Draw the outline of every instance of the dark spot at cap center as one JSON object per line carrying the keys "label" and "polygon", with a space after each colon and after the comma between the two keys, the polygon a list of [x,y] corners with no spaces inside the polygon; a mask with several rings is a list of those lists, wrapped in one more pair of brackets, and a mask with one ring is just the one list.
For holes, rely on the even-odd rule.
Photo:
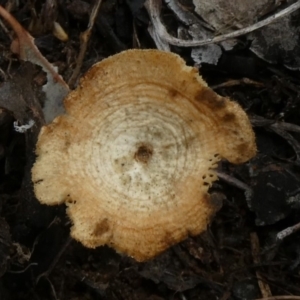
{"label": "dark spot at cap center", "polygon": [[151,158],[153,154],[153,148],[151,145],[141,144],[143,145],[139,145],[137,150],[134,155],[135,160],[142,163],[147,164]]}

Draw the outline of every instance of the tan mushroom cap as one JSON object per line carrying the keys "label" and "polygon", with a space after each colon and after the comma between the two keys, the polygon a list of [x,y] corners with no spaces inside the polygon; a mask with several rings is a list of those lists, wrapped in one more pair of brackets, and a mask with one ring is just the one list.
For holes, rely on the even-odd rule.
{"label": "tan mushroom cap", "polygon": [[214,170],[220,158],[224,158],[233,163],[243,163],[256,154],[255,137],[246,114],[238,104],[213,92],[198,74],[197,69],[186,66],[184,61],[178,55],[154,50],[129,50],[108,58],[94,65],[82,79],[79,87],[65,98],[66,114],[58,117],[50,125],[43,127],[39,136],[36,152],[38,156],[32,171],[35,193],[41,203],[53,205],[65,202],[67,206],[67,212],[73,223],[71,236],[89,248],[106,244],[141,261],[152,258],[170,246],[184,239],[189,235],[197,235],[205,230],[215,210],[208,193],[208,189],[217,178]]}

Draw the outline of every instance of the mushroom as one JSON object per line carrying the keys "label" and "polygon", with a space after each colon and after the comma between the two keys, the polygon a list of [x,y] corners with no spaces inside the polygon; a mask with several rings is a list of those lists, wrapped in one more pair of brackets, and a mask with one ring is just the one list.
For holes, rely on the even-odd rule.
{"label": "mushroom", "polygon": [[103,60],[92,67],[81,80],[79,86],[66,97],[65,102],[66,114],[59,116],[50,124],[41,128],[36,149],[37,159],[32,170],[32,176],[36,197],[41,203],[51,205],[66,203],[68,215],[72,221],[71,236],[86,246],[93,248],[105,244],[140,261],[150,259],[190,235],[193,236],[205,231],[216,209],[209,196],[208,189],[217,178],[215,170],[221,157],[232,163],[244,163],[256,154],[255,137],[246,113],[237,103],[218,95],[210,89],[199,75],[196,68],[188,67],[178,55],[156,50],[129,50]]}

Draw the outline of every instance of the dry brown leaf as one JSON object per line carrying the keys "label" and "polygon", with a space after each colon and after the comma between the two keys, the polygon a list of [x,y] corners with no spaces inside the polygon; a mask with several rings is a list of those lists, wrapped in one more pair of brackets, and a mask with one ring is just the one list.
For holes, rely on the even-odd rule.
{"label": "dry brown leaf", "polygon": [[21,60],[28,61],[41,67],[47,74],[47,83],[43,89],[46,95],[45,106],[43,110],[45,119],[47,123],[52,121],[56,116],[64,112],[63,101],[64,97],[68,94],[69,88],[60,75],[56,71],[55,69],[40,52],[34,43],[34,39],[20,24],[15,18],[0,5],[0,16],[4,18],[10,25],[13,29],[17,37],[11,44],[11,51],[19,55]]}

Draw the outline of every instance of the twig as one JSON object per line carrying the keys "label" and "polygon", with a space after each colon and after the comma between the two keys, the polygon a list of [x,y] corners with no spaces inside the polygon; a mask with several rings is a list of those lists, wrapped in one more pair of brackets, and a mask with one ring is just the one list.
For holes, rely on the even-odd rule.
{"label": "twig", "polygon": [[133,21],[133,34],[132,43],[134,48],[138,48],[139,49],[141,48],[141,44],[137,33],[137,30],[135,21]]}
{"label": "twig", "polygon": [[299,223],[297,224],[296,224],[290,227],[288,227],[285,229],[277,233],[276,237],[278,241],[282,241],[283,239],[299,230],[300,230],[300,223]]}
{"label": "twig", "polygon": [[9,35],[9,31],[3,22],[0,20],[0,26],[4,32],[8,35]]}
{"label": "twig", "polygon": [[273,124],[276,124],[276,127],[286,131],[300,133],[300,126],[295,124],[280,121],[270,120],[272,119],[267,119],[263,117],[256,115],[251,115],[250,118],[251,123],[253,126],[260,127],[269,126]]}
{"label": "twig", "polygon": [[300,133],[300,126],[299,126],[295,124],[283,122],[278,122],[278,126],[283,127],[281,128],[287,131]]}
{"label": "twig", "polygon": [[51,288],[52,293],[55,300],[58,300],[58,298],[54,287],[52,283],[48,277],[46,277],[46,279],[48,282]]}
{"label": "twig", "polygon": [[262,87],[266,86],[262,83],[252,80],[248,78],[241,78],[243,79],[235,80],[229,80],[223,83],[216,85],[210,87],[213,89],[217,89],[225,87],[229,87],[243,84],[256,86],[257,87]]}
{"label": "twig", "polygon": [[84,59],[88,44],[95,22],[97,16],[101,5],[102,0],[97,0],[93,8],[90,16],[88,25],[87,30],[83,32],[80,36],[81,45],[80,46],[80,51],[78,57],[77,56],[76,66],[71,77],[68,82],[71,88],[72,86],[73,88],[76,82]]}
{"label": "twig", "polygon": [[170,52],[171,51],[170,46],[166,41],[159,36],[155,29],[152,25],[149,25],[148,27],[148,31],[150,35],[154,41],[157,48],[158,49],[162,51]]}
{"label": "twig", "polygon": [[148,0],[145,2],[145,6],[148,12],[155,30],[160,37],[167,42],[172,45],[183,47],[193,47],[206,45],[210,44],[217,43],[243,35],[247,34],[272,23],[273,22],[290,14],[300,8],[300,0],[277,13],[276,13],[269,17],[252,25],[239,30],[234,31],[230,33],[218,36],[213,38],[209,38],[204,40],[184,40],[176,38],[170,35],[167,31],[160,18],[160,10],[161,0]]}
{"label": "twig", "polygon": [[[256,264],[261,263],[260,256],[260,246],[258,237],[256,233],[254,232],[253,231],[250,235],[251,248],[252,252],[253,262]],[[261,293],[264,298],[272,296],[271,290],[269,286],[266,282],[263,281],[261,274],[257,269],[256,271],[256,276],[258,281],[258,285],[260,289]]]}
{"label": "twig", "polygon": [[0,68],[0,75],[6,82],[7,76],[4,71]]}
{"label": "twig", "polygon": [[252,189],[248,185],[234,177],[231,176],[225,173],[218,171],[217,172],[217,176],[221,179],[229,184],[245,191],[245,192],[252,193]]}
{"label": "twig", "polygon": [[181,291],[179,294],[180,299],[183,300],[187,300],[187,299],[183,293]]}
{"label": "twig", "polygon": [[259,116],[254,115],[250,117],[251,124],[254,126],[261,127],[265,127],[271,130],[286,140],[290,145],[293,149],[296,155],[296,160],[292,163],[299,165],[300,165],[300,145],[298,141],[289,133],[287,131],[295,132],[299,133],[300,131],[300,126],[294,124],[282,122],[278,122],[271,120],[269,120]]}
{"label": "twig", "polygon": [[17,271],[7,271],[7,273],[18,274],[20,274],[26,272],[29,268],[33,266],[37,266],[39,264],[37,263],[31,263],[27,265],[23,270]]}
{"label": "twig", "polygon": [[252,207],[252,203],[253,193],[254,193],[252,188],[243,182],[238,179],[223,172],[217,171],[217,174],[218,178],[224,181],[228,184],[236,187],[244,191],[245,199],[249,208],[251,209]]}
{"label": "twig", "polygon": [[251,115],[249,118],[251,123],[253,127],[265,127],[273,124],[276,123],[276,120],[267,119],[258,115]]}
{"label": "twig", "polygon": [[[153,20],[152,19],[152,24],[150,23],[148,27],[148,31],[150,35],[154,41],[156,45],[157,49],[164,51],[169,52],[171,51],[169,43],[161,36],[159,35],[158,31],[157,31]],[[148,1],[146,1],[144,5],[148,11],[148,12],[151,18],[151,15],[149,11],[150,9]],[[157,8],[160,12],[161,6],[161,2],[160,0],[156,2]]]}
{"label": "twig", "polygon": [[68,237],[64,244],[62,246],[60,250],[55,257],[47,270],[39,275],[36,280],[36,284],[42,277],[48,278],[48,277],[58,262],[62,255],[70,244],[72,240],[72,238],[70,237]]}
{"label": "twig", "polygon": [[296,161],[294,161],[295,164],[300,165],[300,145],[298,141],[290,134],[283,129],[280,125],[279,123],[274,123],[267,128],[269,128],[274,132],[279,135],[287,141],[293,149],[296,155]]}

